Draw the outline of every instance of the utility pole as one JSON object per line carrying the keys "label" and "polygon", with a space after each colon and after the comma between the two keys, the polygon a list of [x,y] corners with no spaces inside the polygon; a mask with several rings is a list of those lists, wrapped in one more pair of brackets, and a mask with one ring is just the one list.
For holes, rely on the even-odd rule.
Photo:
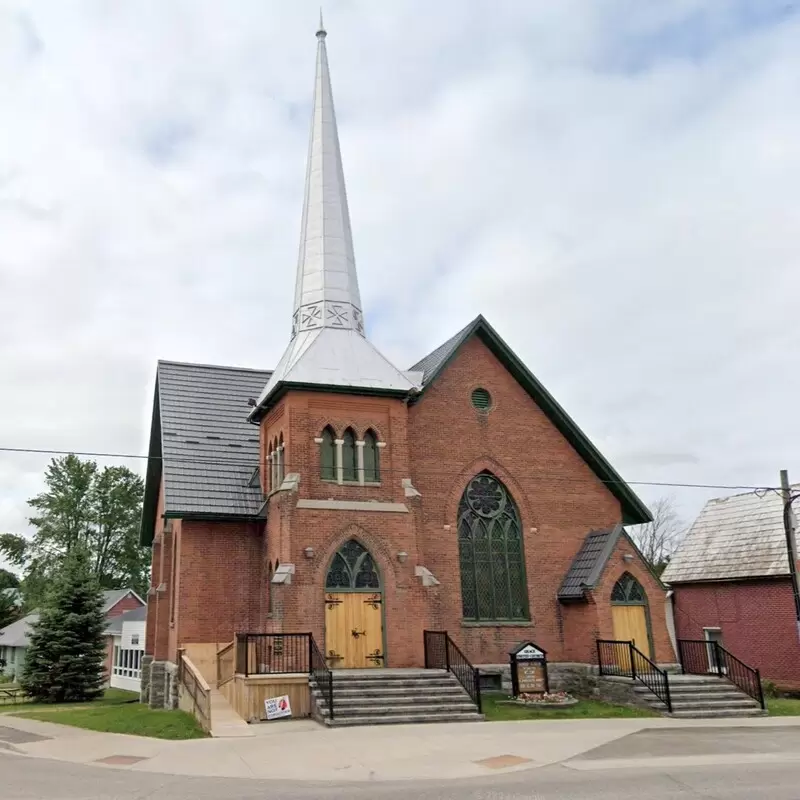
{"label": "utility pole", "polygon": [[789,564],[795,608],[795,613],[798,636],[800,640],[800,585],[798,581],[797,566],[797,554],[792,507],[792,503],[800,497],[800,491],[792,496],[787,470],[780,470],[781,490],[783,502],[783,521],[786,539]]}

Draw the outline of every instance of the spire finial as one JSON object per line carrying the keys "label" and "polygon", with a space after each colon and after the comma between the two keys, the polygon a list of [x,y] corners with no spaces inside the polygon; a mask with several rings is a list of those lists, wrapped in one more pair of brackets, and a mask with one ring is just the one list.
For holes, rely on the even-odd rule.
{"label": "spire finial", "polygon": [[327,33],[324,27],[322,8],[320,8],[319,23],[318,29],[316,33],[317,38],[326,38]]}

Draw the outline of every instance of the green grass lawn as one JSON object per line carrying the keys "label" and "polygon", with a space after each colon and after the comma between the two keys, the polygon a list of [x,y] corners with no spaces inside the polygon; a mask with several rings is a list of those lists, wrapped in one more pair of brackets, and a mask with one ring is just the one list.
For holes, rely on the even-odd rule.
{"label": "green grass lawn", "polygon": [[766,700],[768,713],[773,716],[800,716],[800,699],[790,698],[776,698],[768,697]]}
{"label": "green grass lawn", "polygon": [[596,700],[581,700],[575,705],[563,708],[539,708],[505,704],[499,702],[510,698],[502,694],[487,693],[482,696],[482,709],[488,721],[500,721],[570,719],[605,718],[648,717],[660,716],[655,712],[635,707],[612,704]]}
{"label": "green grass lawn", "polygon": [[206,735],[193,716],[184,712],[150,708],[138,702],[138,693],[110,688],[97,700],[82,704],[59,704],[29,703],[0,706],[0,712],[35,720],[63,724],[96,731],[127,734],[165,739],[185,739],[202,738]]}

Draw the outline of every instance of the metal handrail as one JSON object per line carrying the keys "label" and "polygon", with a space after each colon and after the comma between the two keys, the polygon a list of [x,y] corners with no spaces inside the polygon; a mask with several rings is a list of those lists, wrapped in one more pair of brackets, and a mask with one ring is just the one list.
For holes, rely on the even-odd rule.
{"label": "metal handrail", "polygon": [[668,712],[672,713],[672,704],[668,673],[660,668],[630,641],[618,640],[604,640],[596,639],[599,671],[600,675],[627,677],[642,684],[666,706]]}
{"label": "metal handrail", "polygon": [[729,681],[758,702],[763,710],[766,704],[759,670],[746,664],[716,641],[705,639],[678,639],[678,653],[683,674],[714,674]]}
{"label": "metal handrail", "polygon": [[330,719],[334,719],[334,691],[333,672],[328,666],[324,655],[318,646],[312,634],[308,634],[309,640],[309,672],[325,697],[328,705],[329,715]]}
{"label": "metal handrail", "polygon": [[451,638],[446,631],[430,631],[426,630],[423,634],[424,640],[424,649],[425,667],[432,669],[444,669],[452,673],[467,692],[477,707],[478,711],[482,713],[482,702],[479,670],[473,666]]}

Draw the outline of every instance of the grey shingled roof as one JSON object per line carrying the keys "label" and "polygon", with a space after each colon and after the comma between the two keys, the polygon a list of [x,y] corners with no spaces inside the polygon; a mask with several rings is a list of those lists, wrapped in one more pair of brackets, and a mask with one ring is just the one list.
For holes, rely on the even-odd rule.
{"label": "grey shingled roof", "polygon": [[[707,503],[694,523],[663,573],[662,578],[666,583],[713,581],[762,577],[788,576],[788,555],[783,520],[783,499],[773,491],[761,496],[749,493],[713,499]],[[792,490],[800,490],[800,485],[795,485]]]}
{"label": "grey shingled roof", "polygon": [[[103,590],[103,613],[107,612],[128,594],[134,591],[131,589],[127,588],[123,589]],[[144,602],[138,595],[134,595],[141,601]]]}
{"label": "grey shingled roof", "polygon": [[7,626],[0,631],[0,646],[15,647],[27,647],[29,643],[29,636],[31,629],[31,625],[38,621],[39,617],[39,612],[32,612]]}
{"label": "grey shingled roof", "polygon": [[597,582],[623,530],[621,524],[609,529],[593,531],[588,534],[563,580],[558,592],[558,599],[563,600],[572,600],[583,599],[585,590],[593,588]]}
{"label": "grey shingled roof", "polygon": [[140,606],[117,616],[110,620],[104,632],[110,635],[121,634],[122,630],[122,626],[124,622],[136,622],[145,621],[147,610],[146,606]]}
{"label": "grey shingled roof", "polygon": [[258,465],[259,449],[259,432],[257,427],[247,422],[248,400],[259,395],[271,375],[269,371],[230,367],[159,361],[158,366],[141,539],[146,545],[151,540],[162,469],[165,489],[165,515],[175,517],[255,517],[261,509],[263,498],[259,485],[251,485],[250,478]]}

